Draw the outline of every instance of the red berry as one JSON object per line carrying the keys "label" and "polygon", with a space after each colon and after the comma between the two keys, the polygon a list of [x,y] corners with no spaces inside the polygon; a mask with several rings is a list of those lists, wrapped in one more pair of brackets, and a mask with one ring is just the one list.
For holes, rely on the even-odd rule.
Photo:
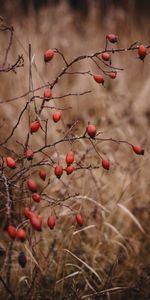
{"label": "red berry", "polygon": [[27,186],[31,192],[36,192],[37,190],[37,185],[35,181],[31,179],[30,179],[28,180],[27,181]]}
{"label": "red berry", "polygon": [[7,228],[7,232],[9,236],[13,239],[15,239],[17,230],[16,229],[13,225],[9,225]]}
{"label": "red berry", "polygon": [[30,125],[30,132],[33,133],[38,131],[41,126],[39,122],[40,121],[33,121]]}
{"label": "red berry", "polygon": [[21,229],[18,229],[16,233],[16,237],[22,241],[20,242],[24,242],[26,239],[26,234],[24,230],[25,229],[19,228]]}
{"label": "red berry", "polygon": [[49,101],[52,96],[52,92],[50,88],[47,88],[44,92],[43,96],[46,101]]}
{"label": "red berry", "polygon": [[83,219],[81,215],[79,214],[76,215],[76,220],[78,224],[78,225],[82,226],[83,224]]}
{"label": "red berry", "polygon": [[74,161],[74,152],[73,151],[69,151],[66,155],[66,161],[67,165],[71,165]]}
{"label": "red berry", "polygon": [[24,212],[24,213],[26,217],[26,218],[30,218],[32,215],[32,213],[28,207],[25,207]]}
{"label": "red berry", "polygon": [[70,175],[74,170],[74,166],[72,165],[70,165],[66,167],[66,171],[67,175]]}
{"label": "red berry", "polygon": [[54,122],[58,122],[61,118],[61,112],[60,111],[56,111],[55,113],[54,111],[52,118],[53,116],[53,120]]}
{"label": "red berry", "polygon": [[98,83],[104,84],[104,77],[102,75],[96,74],[98,75],[93,75],[94,80]]}
{"label": "red berry", "polygon": [[87,134],[92,138],[96,137],[95,136],[97,131],[95,126],[91,124],[88,124],[88,125],[86,129]]}
{"label": "red berry", "polygon": [[110,164],[108,160],[106,159],[102,159],[102,167],[105,169],[109,170],[110,166]]}
{"label": "red berry", "polygon": [[13,169],[16,168],[16,163],[14,159],[10,157],[6,157],[6,163],[8,167]]}
{"label": "red berry", "polygon": [[55,170],[55,174],[57,178],[60,178],[61,177],[63,173],[63,169],[61,165],[56,165]]}
{"label": "red berry", "polygon": [[33,228],[38,231],[41,231],[42,227],[42,220],[41,216],[39,216],[33,213],[32,217],[30,218],[30,222]]}
{"label": "red berry", "polygon": [[131,145],[134,152],[138,155],[144,155],[144,149],[143,149],[139,146],[135,145]]}
{"label": "red berry", "polygon": [[48,227],[51,229],[53,229],[56,223],[56,219],[55,216],[49,216],[48,220],[47,221]]}
{"label": "red berry", "polygon": [[27,149],[26,153],[25,151],[25,156],[28,160],[32,160],[33,156],[33,152],[32,149]]}
{"label": "red berry", "polygon": [[109,61],[110,59],[110,54],[106,52],[105,52],[101,54],[101,58],[106,61]]}
{"label": "red berry", "polygon": [[40,169],[39,171],[39,175],[42,180],[45,181],[46,177],[46,173],[44,169]]}
{"label": "red berry", "polygon": [[47,62],[51,61],[53,59],[54,55],[54,51],[51,49],[47,50],[44,54],[44,61]]}
{"label": "red berry", "polygon": [[114,34],[110,33],[112,34],[109,34],[105,37],[110,41],[108,42],[114,43],[118,42],[118,36]]}
{"label": "red berry", "polygon": [[147,54],[147,50],[145,46],[144,45],[140,45],[138,49],[138,54],[140,59],[143,60],[144,60],[144,59]]}
{"label": "red berry", "polygon": [[41,201],[41,197],[38,193],[34,193],[33,195],[32,193],[32,198],[34,201],[39,203]]}
{"label": "red berry", "polygon": [[114,71],[108,73],[108,74],[111,79],[115,79],[117,75],[117,72],[112,72]]}

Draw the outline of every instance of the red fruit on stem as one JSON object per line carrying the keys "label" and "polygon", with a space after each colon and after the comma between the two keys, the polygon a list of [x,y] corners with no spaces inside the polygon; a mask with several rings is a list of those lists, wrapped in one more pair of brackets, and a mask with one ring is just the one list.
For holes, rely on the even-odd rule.
{"label": "red fruit on stem", "polygon": [[30,125],[30,132],[33,133],[38,131],[41,126],[39,122],[40,121],[33,121]]}
{"label": "red fruit on stem", "polygon": [[144,155],[144,149],[143,149],[139,146],[135,145],[131,145],[134,152],[138,155]]}
{"label": "red fruit on stem", "polygon": [[103,84],[104,84],[104,77],[103,76],[99,74],[94,74],[96,75],[93,75],[94,80],[98,83]]}
{"label": "red fruit on stem", "polygon": [[87,134],[92,138],[94,138],[96,134],[97,131],[95,126],[92,124],[88,124],[87,128],[86,129]]}
{"label": "red fruit on stem", "polygon": [[41,216],[38,216],[35,214],[34,213],[30,219],[30,222],[32,226],[35,230],[40,231],[42,230],[42,220]]}
{"label": "red fruit on stem", "polygon": [[147,54],[147,50],[145,46],[144,45],[140,45],[138,49],[138,54],[140,59],[143,60],[144,60],[144,59]]}
{"label": "red fruit on stem", "polygon": [[16,163],[14,159],[10,157],[6,157],[6,163],[8,167],[13,169],[16,168]]}
{"label": "red fruit on stem", "polygon": [[63,169],[61,165],[56,165],[55,170],[55,174],[58,179],[60,179],[60,177],[61,177],[63,173]]}
{"label": "red fruit on stem", "polygon": [[53,59],[54,55],[54,51],[51,49],[47,50],[44,54],[44,61],[47,62],[51,61]]}
{"label": "red fruit on stem", "polygon": [[29,219],[30,219],[36,214],[34,212],[30,211],[30,209],[29,208],[25,208],[25,212],[24,210],[25,216]]}
{"label": "red fruit on stem", "polygon": [[31,192],[36,192],[37,190],[37,185],[35,181],[31,179],[28,179],[27,182],[27,186]]}
{"label": "red fruit on stem", "polygon": [[28,207],[25,207],[24,212],[24,213],[26,217],[26,218],[30,218],[32,214],[32,213]]}
{"label": "red fruit on stem", "polygon": [[74,152],[73,151],[69,151],[66,155],[66,161],[67,165],[71,165],[74,161]]}
{"label": "red fruit on stem", "polygon": [[115,79],[117,75],[117,72],[111,71],[113,72],[109,72],[108,74],[111,79]]}
{"label": "red fruit on stem", "polygon": [[61,112],[60,111],[56,111],[55,113],[54,111],[52,118],[53,116],[53,120],[54,122],[58,122],[61,118]]}
{"label": "red fruit on stem", "polygon": [[66,167],[66,171],[67,175],[70,175],[74,170],[74,166],[72,165],[70,165]]}
{"label": "red fruit on stem", "polygon": [[18,229],[16,233],[16,237],[22,242],[24,242],[26,239],[26,234],[24,230],[25,229],[19,228],[21,229]]}
{"label": "red fruit on stem", "polygon": [[33,195],[32,193],[32,198],[35,202],[39,203],[41,201],[41,197],[38,193],[34,193]]}
{"label": "red fruit on stem", "polygon": [[46,177],[46,173],[44,169],[40,169],[39,171],[39,175],[42,180],[45,181]]}
{"label": "red fruit on stem", "polygon": [[112,34],[108,34],[106,37],[108,41],[109,39],[109,42],[114,43],[118,42],[118,36],[114,34],[110,33]]}
{"label": "red fruit on stem", "polygon": [[107,52],[105,52],[101,54],[101,58],[106,61],[109,61],[110,59],[110,54]]}
{"label": "red fruit on stem", "polygon": [[50,88],[48,88],[44,91],[43,98],[44,96],[44,100],[49,101],[52,96],[52,92]]}
{"label": "red fruit on stem", "polygon": [[105,169],[109,170],[110,166],[110,164],[108,160],[106,159],[102,159],[102,167]]}
{"label": "red fruit on stem", "polygon": [[27,149],[26,153],[25,151],[25,156],[28,160],[32,160],[33,156],[33,152],[32,149]]}
{"label": "red fruit on stem", "polygon": [[76,216],[76,220],[78,224],[78,225],[82,226],[83,224],[83,219],[81,215],[82,214],[77,214]]}
{"label": "red fruit on stem", "polygon": [[16,229],[13,225],[9,225],[7,228],[7,232],[9,236],[13,239],[15,239],[17,230]]}
{"label": "red fruit on stem", "polygon": [[48,220],[47,221],[48,227],[51,229],[53,229],[56,223],[56,219],[55,216],[49,216]]}

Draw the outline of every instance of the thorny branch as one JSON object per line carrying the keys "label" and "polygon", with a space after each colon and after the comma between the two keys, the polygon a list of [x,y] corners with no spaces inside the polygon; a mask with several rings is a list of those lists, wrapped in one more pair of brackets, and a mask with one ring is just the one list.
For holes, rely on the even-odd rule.
{"label": "thorny branch", "polygon": [[[91,140],[91,138],[87,136],[83,135],[79,136],[69,137],[66,137],[64,138],[54,142],[55,143],[49,144],[38,149],[34,151],[34,153],[38,153],[44,150],[44,149],[53,147],[57,145],[58,144],[66,142],[72,142],[77,141],[83,139],[92,141]],[[105,141],[110,141],[118,144],[122,143],[126,143],[126,144],[130,145],[132,144],[127,141],[122,140],[118,140],[111,138],[100,138],[96,137],[92,140],[104,142]]]}
{"label": "thorny branch", "polygon": [[24,112],[26,112],[26,110],[29,104],[29,102],[26,102],[26,104],[22,111],[21,112],[16,123],[8,137],[5,139],[5,141],[0,144],[0,146],[1,146],[7,143],[8,140],[12,137],[14,133],[17,128],[18,124],[19,125],[22,115],[23,117]]}
{"label": "thorny branch", "polygon": [[8,223],[11,223],[11,212],[12,202],[10,188],[10,184],[7,178],[4,173],[4,172],[1,171],[0,174],[4,184],[7,197],[6,207],[6,211],[7,215]]}
{"label": "thorny branch", "polygon": [[[63,75],[67,74],[68,73],[68,69],[74,64],[82,60],[87,59],[91,59],[95,57],[98,58],[100,54],[104,53],[106,50],[100,50],[102,51],[98,51],[93,54],[87,55],[83,55],[79,56],[74,59],[69,63],[66,64],[66,65],[59,74],[56,78],[52,83],[49,83],[49,82],[39,87],[32,90],[32,92],[40,91],[41,90],[46,87],[51,87],[51,89],[53,88]],[[136,46],[132,47],[132,45],[126,48],[115,48],[107,49],[107,52],[108,52],[113,54],[117,52],[121,52],[136,51],[138,48],[138,46]],[[23,98],[31,94],[31,91],[28,91],[23,94],[19,96],[4,100],[0,101],[0,104],[5,103],[7,103],[18,100],[18,99]],[[113,69],[122,71],[124,69],[108,65],[109,67]],[[150,48],[150,45],[148,45],[144,46],[148,49]],[[82,75],[83,72],[81,70],[80,74]],[[87,74],[91,75],[88,71]],[[41,105],[42,109],[44,104]],[[57,52],[60,53],[60,52],[61,51]],[[83,75],[85,75],[84,73]],[[75,73],[76,75],[76,72]]]}
{"label": "thorny branch", "polygon": [[17,58],[15,63],[9,64],[11,63],[7,63],[8,59],[8,57],[13,41],[13,36],[14,30],[12,26],[7,26],[7,25],[2,22],[2,19],[0,20],[2,23],[0,25],[0,31],[5,32],[7,32],[6,31],[10,33],[10,35],[7,48],[6,49],[3,62],[0,65],[0,72],[7,72],[12,71],[16,72],[16,69],[19,67],[23,67],[24,65],[24,60],[23,55],[18,55],[18,58]]}
{"label": "thorny branch", "polygon": [[[22,98],[25,96],[30,95],[31,91],[33,93],[38,90],[42,89],[45,86],[50,86],[51,89],[55,88],[54,87],[63,75],[71,74],[68,70],[71,66],[80,61],[84,59],[91,59],[93,62],[97,67],[99,69],[106,75],[108,74],[108,71],[103,69],[96,61],[95,58],[98,58],[101,63],[102,61],[99,56],[101,54],[105,52],[105,50],[102,50],[93,54],[89,55],[85,55],[79,56],[71,61],[70,63],[67,62],[63,54],[59,50],[55,49],[56,52],[62,57],[65,64],[65,66],[53,82],[45,85],[36,89],[31,89],[26,93],[18,97],[11,99],[6,100],[5,102],[9,102],[19,99],[17,98]],[[139,46],[135,46],[136,43],[133,44],[127,48],[111,49],[107,49],[107,52],[113,53],[118,52],[130,51],[137,50]],[[85,91],[80,93],[70,93],[59,96],[54,96],[50,99],[53,100],[60,99],[73,96],[79,96],[84,95],[88,93],[91,93],[90,89],[89,91]],[[22,115],[26,109],[26,105],[18,120],[15,126],[10,134],[5,140],[4,142],[0,144],[0,145],[4,145],[12,136],[20,121]],[[45,103],[46,101],[43,97],[39,96],[32,96],[30,100],[30,102],[37,98],[43,99],[42,103],[40,107],[38,115],[40,116],[42,111],[45,107]],[[89,71],[85,72],[72,72],[72,74],[79,74],[84,75],[86,74],[92,76],[92,73]],[[105,66],[109,67],[111,69],[119,70],[123,70],[122,68],[118,68],[111,65],[109,65],[104,62]],[[147,45],[146,48],[150,48],[150,45]],[[4,103],[4,101],[1,101],[0,103]],[[30,71],[31,69],[31,64],[30,66]]]}
{"label": "thorny branch", "polygon": [[13,300],[16,300],[16,298],[14,294],[7,284],[6,284],[1,275],[0,276],[0,280],[3,285],[8,293],[9,294],[10,294]]}

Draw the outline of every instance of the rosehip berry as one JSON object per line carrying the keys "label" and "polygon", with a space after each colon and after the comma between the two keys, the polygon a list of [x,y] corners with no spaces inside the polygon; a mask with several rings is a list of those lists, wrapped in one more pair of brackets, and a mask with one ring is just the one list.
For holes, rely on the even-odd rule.
{"label": "rosehip berry", "polygon": [[147,54],[147,50],[145,46],[144,45],[140,45],[138,49],[138,54],[140,59],[143,60],[144,60],[144,59]]}
{"label": "rosehip berry", "polygon": [[27,207],[25,207],[24,212],[25,216],[28,218],[29,217],[30,209]]}
{"label": "rosehip berry", "polygon": [[44,54],[44,61],[47,62],[51,61],[53,59],[54,55],[54,51],[51,49],[47,50]]}
{"label": "rosehip berry", "polygon": [[143,149],[139,146],[135,145],[131,145],[134,152],[138,155],[144,155],[144,149]]}
{"label": "rosehip berry", "polygon": [[63,169],[61,165],[56,165],[55,170],[55,174],[58,179],[60,179],[60,177],[61,177],[63,173]]}
{"label": "rosehip berry", "polygon": [[13,239],[15,239],[17,230],[16,229],[13,225],[9,225],[7,228],[7,232],[9,236]]}
{"label": "rosehip berry", "polygon": [[47,221],[48,227],[52,230],[54,227],[56,223],[56,219],[55,216],[49,216],[49,217]]}
{"label": "rosehip berry", "polygon": [[27,261],[27,260],[26,256],[24,252],[20,252],[18,257],[18,261],[19,265],[23,268],[25,268]]}
{"label": "rosehip berry", "polygon": [[31,179],[30,179],[28,180],[27,181],[27,186],[31,192],[36,192],[37,190],[37,185],[35,181]]}
{"label": "rosehip berry", "polygon": [[45,181],[46,177],[46,173],[44,169],[40,169],[39,171],[39,175],[42,180]]}
{"label": "rosehip berry", "polygon": [[118,42],[118,36],[114,34],[110,33],[112,34],[108,34],[106,37],[108,41],[109,39],[109,42],[114,43]]}
{"label": "rosehip berry", "polygon": [[107,52],[105,52],[101,54],[101,58],[106,61],[109,61],[110,59],[110,54]]}
{"label": "rosehip berry", "polygon": [[34,213],[32,213],[28,207],[26,207],[25,206],[24,213],[27,219],[28,218],[29,220],[30,216],[31,218]]}
{"label": "rosehip berry", "polygon": [[50,88],[48,88],[44,91],[43,98],[44,96],[44,100],[49,101],[52,96],[52,92]]}
{"label": "rosehip berry", "polygon": [[58,122],[61,118],[61,112],[60,111],[56,111],[55,113],[54,111],[52,118],[53,116],[53,120],[54,122]]}
{"label": "rosehip berry", "polygon": [[40,231],[42,230],[42,220],[41,216],[38,216],[35,214],[34,213],[30,219],[30,222],[32,226],[35,230]]}
{"label": "rosehip berry", "polygon": [[87,134],[92,138],[94,138],[96,134],[97,131],[95,126],[92,124],[88,124],[87,128],[86,129]]}
{"label": "rosehip berry", "polygon": [[32,160],[33,156],[33,152],[32,149],[27,149],[26,153],[25,151],[25,156],[28,160]]}
{"label": "rosehip berry", "polygon": [[8,167],[13,169],[16,168],[16,163],[14,159],[10,157],[6,157],[6,163]]}
{"label": "rosehip berry", "polygon": [[30,125],[30,132],[33,133],[38,131],[41,126],[39,122],[40,121],[33,121]]}
{"label": "rosehip berry", "polygon": [[102,75],[96,74],[98,75],[93,75],[94,80],[98,83],[103,84],[104,84],[104,77]]}
{"label": "rosehip berry", "polygon": [[110,164],[108,160],[106,159],[102,159],[102,167],[105,169],[109,170],[110,166]]}
{"label": "rosehip berry", "polygon": [[108,73],[108,74],[111,79],[115,79],[117,75],[117,72],[112,72],[114,71]]}
{"label": "rosehip berry", "polygon": [[39,203],[41,201],[41,197],[38,193],[34,193],[33,195],[32,193],[32,198],[35,202]]}
{"label": "rosehip berry", "polygon": [[71,165],[74,161],[74,152],[73,151],[69,151],[66,155],[66,161],[67,165]]}
{"label": "rosehip berry", "polygon": [[67,175],[70,175],[74,170],[74,166],[72,165],[70,165],[66,167],[66,171]]}
{"label": "rosehip berry", "polygon": [[76,216],[76,220],[78,224],[78,225],[83,226],[83,219],[81,215],[82,214],[77,214]]}
{"label": "rosehip berry", "polygon": [[26,234],[24,230],[25,229],[19,228],[21,229],[18,229],[16,233],[16,237],[22,242],[24,242],[26,239]]}

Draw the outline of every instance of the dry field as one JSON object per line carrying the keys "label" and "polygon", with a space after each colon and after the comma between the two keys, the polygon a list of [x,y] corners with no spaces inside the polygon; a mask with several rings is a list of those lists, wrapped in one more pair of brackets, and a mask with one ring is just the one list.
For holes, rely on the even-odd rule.
{"label": "dry field", "polygon": [[[70,125],[77,121],[72,134],[83,135],[88,122],[94,123],[98,130],[103,132],[101,137],[127,141],[130,143],[139,145],[145,149],[145,156],[137,156],[126,143],[115,143],[111,141],[97,143],[97,149],[102,156],[108,158],[112,165],[108,172],[102,168],[94,169],[79,169],[69,176],[64,174],[61,181],[55,178],[53,168],[48,165],[44,167],[51,181],[43,193],[44,200],[37,204],[33,203],[24,183],[25,178],[12,187],[13,209],[13,216],[16,226],[24,220],[24,207],[29,206],[32,210],[36,210],[43,218],[43,232],[35,232],[26,221],[24,225],[29,239],[23,243],[10,241],[5,229],[7,220],[5,208],[6,204],[6,192],[1,180],[0,227],[0,289],[1,299],[50,299],[57,300],[68,299],[109,299],[113,300],[136,299],[150,299],[150,258],[149,254],[150,246],[149,232],[150,220],[150,174],[149,170],[150,162],[149,156],[150,148],[150,107],[149,103],[150,87],[149,81],[150,75],[150,54],[146,58],[144,63],[138,59],[136,51],[116,53],[112,55],[113,65],[124,68],[124,71],[118,71],[117,78],[113,81],[106,79],[105,87],[99,86],[88,74],[64,75],[53,89],[53,95],[57,97],[70,93],[80,93],[91,90],[89,94],[71,96],[54,100],[51,105],[57,108],[73,108],[62,111],[62,119],[58,124],[54,124],[52,120],[53,108],[42,111],[41,120],[48,119],[48,143],[52,143],[63,138]],[[41,8],[37,15],[31,8],[28,16],[22,16],[19,12],[11,14],[9,7],[4,16],[6,22],[13,25],[15,32],[12,46],[8,59],[10,64],[14,63],[19,53],[24,56],[24,67],[17,69],[17,73],[11,72],[0,72],[0,144],[9,135],[26,103],[29,99],[29,95],[22,97],[29,89],[29,42],[32,50],[32,76],[33,90],[53,81],[63,67],[63,62],[59,55],[55,53],[55,57],[47,66],[43,61],[43,53],[50,48],[57,48],[64,54],[68,61],[82,54],[89,55],[105,47],[105,36],[110,32],[115,32],[119,37],[118,48],[130,46],[134,42],[138,41],[150,45],[150,25],[141,15],[134,18],[132,9],[126,12],[120,9],[111,8],[101,21],[95,6],[91,5],[89,16],[83,19],[80,14],[73,12],[64,2],[56,7]],[[5,145],[0,147],[1,157],[14,155],[16,157],[23,155],[22,142],[24,145],[29,128],[29,122],[35,118],[34,103],[38,108],[42,100],[37,98],[25,112],[13,135]],[[72,144],[75,154],[76,168],[80,161],[87,165],[100,165],[99,157],[89,141],[82,140]],[[70,142],[66,142],[45,151],[56,163],[59,155],[60,162],[64,164],[66,152],[70,149]],[[78,62],[70,71],[74,72],[78,71],[83,72],[90,70],[94,73],[98,72],[96,66],[90,60],[86,59]],[[44,134],[42,130],[29,138],[29,145],[35,151],[44,145]],[[0,31],[0,60],[1,62],[10,37],[7,33]],[[46,223],[47,218],[51,212],[56,213],[57,223],[53,231],[49,230]],[[80,229],[76,224],[74,216],[75,212],[81,212],[84,218],[84,226]],[[26,175],[34,177],[38,182],[41,192],[45,184],[38,179],[36,168],[31,168]],[[21,268],[18,262],[18,255],[20,251],[25,252],[27,259],[26,268]],[[46,208],[46,195],[54,199],[60,199],[59,205],[50,205]],[[44,87],[33,93],[37,96],[43,96]],[[38,153],[35,157],[36,163],[43,158],[43,153]],[[14,174],[14,170],[5,172],[9,179]]]}

